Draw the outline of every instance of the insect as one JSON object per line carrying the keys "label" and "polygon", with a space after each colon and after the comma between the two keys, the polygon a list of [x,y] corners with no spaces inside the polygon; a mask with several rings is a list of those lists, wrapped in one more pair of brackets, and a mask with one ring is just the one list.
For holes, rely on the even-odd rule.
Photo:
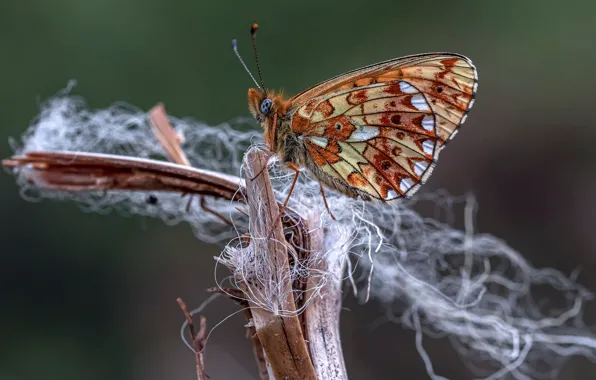
{"label": "insect", "polygon": [[282,164],[296,173],[283,207],[286,207],[298,178],[300,168],[306,168],[318,180],[325,205],[333,218],[326,201],[323,186],[337,191],[349,197],[384,203],[392,203],[413,195],[430,176],[437,161],[439,153],[455,135],[473,105],[478,83],[477,71],[469,58],[455,53],[428,53],[397,58],[351,71],[322,82],[288,99],[264,87],[258,61],[255,36],[259,25],[254,24],[250,30],[261,85],[254,78],[239,55],[234,40],[234,51],[257,86],[248,90],[248,105],[251,113],[264,129],[265,142],[273,154],[277,155]]}

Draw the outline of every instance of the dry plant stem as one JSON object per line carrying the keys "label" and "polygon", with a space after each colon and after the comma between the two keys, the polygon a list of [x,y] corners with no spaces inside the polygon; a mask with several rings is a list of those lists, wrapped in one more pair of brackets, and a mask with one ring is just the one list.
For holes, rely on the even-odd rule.
{"label": "dry plant stem", "polygon": [[[166,152],[171,162],[187,166],[192,166],[189,160],[180,145],[181,142],[179,137],[169,121],[166,114],[164,105],[160,103],[153,107],[150,111],[149,121],[156,137]],[[233,227],[233,223],[221,214],[207,206],[205,198],[201,195],[200,200],[200,206],[207,212],[212,214],[227,224]],[[186,209],[188,213],[194,196],[190,194]]]}
{"label": "dry plant stem", "polygon": [[155,135],[160,143],[166,151],[170,160],[181,165],[191,166],[190,162],[181,147],[179,137],[168,120],[164,105],[162,104],[158,104],[149,111],[150,116],[149,120]]}
{"label": "dry plant stem", "polygon": [[[279,299],[269,299],[258,282],[248,279],[244,283],[245,291],[252,295],[251,299],[258,299],[259,303],[271,305],[268,311],[251,302],[250,303],[254,325],[275,379],[282,380],[317,380],[299,320],[295,314],[295,307],[290,280],[288,260],[288,251],[281,225],[275,223],[279,210],[271,185],[268,173],[265,169],[261,175],[253,178],[254,173],[259,173],[268,162],[263,152],[251,151],[246,155],[244,177],[246,182],[251,234],[252,238],[249,248],[256,257],[267,257],[266,261],[272,267],[266,268],[256,268],[266,280],[278,285]],[[283,316],[269,310],[285,311]]]}
{"label": "dry plant stem", "polygon": [[[247,198],[255,201],[249,209],[252,237],[261,236],[263,239],[252,239],[249,248],[261,254],[272,255],[270,260],[276,268],[270,268],[272,275],[288,272],[288,251],[293,249],[285,242],[279,222],[273,229],[273,221],[277,218],[280,205],[274,199],[263,155],[251,154],[250,159],[254,167],[253,173],[263,171],[263,175],[253,178],[250,197],[244,180],[233,176],[160,161],[123,156],[75,152],[50,151],[46,152],[29,152],[1,162],[6,167],[19,169],[28,181],[39,187],[71,192],[104,190],[139,191],[162,191],[215,196],[242,203]],[[339,284],[328,284],[324,290],[324,298],[317,297],[300,317],[284,317],[254,306],[246,318],[253,318],[254,326],[247,327],[252,340],[261,379],[341,379],[341,373],[345,373],[337,329],[340,293]],[[284,219],[293,230],[294,244],[307,249],[319,249],[322,237],[310,236],[308,227],[298,214],[288,208],[284,213]],[[286,274],[283,294],[289,295],[287,299],[274,301],[278,303],[275,310],[296,311],[288,276]],[[305,335],[312,341],[309,348],[314,361],[315,370],[305,341]],[[252,295],[263,294],[259,289],[249,289]],[[336,275],[341,279],[341,268]],[[270,233],[273,239],[265,239]],[[335,275],[336,269],[329,268]],[[258,209],[257,204],[265,207]]]}
{"label": "dry plant stem", "polygon": [[[155,135],[166,152],[170,160],[180,165],[191,166],[190,162],[181,147],[179,137],[169,122],[163,104],[158,104],[150,110],[150,123]],[[266,363],[264,351],[252,322],[252,314],[247,301],[242,299],[242,292],[238,289],[226,289],[226,291],[216,288],[219,293],[225,293],[241,305],[244,309],[245,316],[247,320],[247,334],[253,344],[253,350],[259,371],[261,380],[269,380],[269,368]],[[188,320],[190,333],[196,351],[201,342],[203,348],[205,344],[205,340],[195,342],[194,335],[195,335],[191,317],[180,297],[178,300]],[[211,213],[227,224],[233,227],[233,223],[214,210],[208,207],[204,196],[200,196],[200,206],[207,212]],[[199,380],[204,380],[204,365],[202,351],[196,355],[197,368],[197,372]],[[201,330],[199,333],[203,338],[205,336],[206,326],[205,319],[201,315]],[[192,201],[192,194],[187,206],[187,211]]]}
{"label": "dry plant stem", "polygon": [[[243,179],[232,175],[161,161],[126,156],[79,152],[55,151],[32,151],[6,159],[1,162],[3,167],[20,170],[29,183],[43,189],[71,192],[104,191],[160,191],[194,195],[212,196],[242,203],[245,198],[245,183]],[[287,206],[283,214],[293,220],[299,218],[298,214]]]}
{"label": "dry plant stem", "polygon": [[187,320],[188,324],[191,341],[195,352],[196,368],[196,372],[198,380],[206,380],[204,360],[204,351],[206,340],[207,329],[206,328],[206,319],[204,316],[200,316],[200,322],[199,331],[196,332],[192,318],[185,303],[181,298],[177,298],[177,301]]}
{"label": "dry plant stem", "polygon": [[[324,251],[323,233],[321,229],[311,228],[310,237],[311,249],[322,257],[310,264],[311,268],[328,274],[329,276],[324,286],[320,289],[319,294],[313,295],[311,290],[317,287],[312,278],[308,279],[307,289],[311,289],[306,295],[306,299],[312,299],[305,311],[305,318],[306,334],[313,363],[318,379],[333,380],[348,380],[342,349],[339,326],[342,298],[341,288],[343,275],[345,268],[345,252],[338,252],[332,251],[322,255]],[[318,215],[311,215],[308,221],[310,226],[316,226],[318,222]],[[341,244],[335,244],[334,250],[340,250],[347,245]]]}
{"label": "dry plant stem", "polygon": [[237,177],[168,162],[123,156],[91,153],[51,151],[44,152],[30,152],[1,161],[4,167],[24,169],[27,179],[32,183],[42,188],[69,191],[125,190],[130,191],[163,191],[214,196],[236,201],[243,200],[244,181]]}

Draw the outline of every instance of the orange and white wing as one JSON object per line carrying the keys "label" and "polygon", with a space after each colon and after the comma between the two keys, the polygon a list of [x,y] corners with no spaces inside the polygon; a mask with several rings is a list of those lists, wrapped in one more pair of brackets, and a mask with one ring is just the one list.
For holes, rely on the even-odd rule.
{"label": "orange and white wing", "polygon": [[411,56],[385,62],[347,73],[320,84],[292,98],[292,131],[301,135],[312,162],[327,182],[336,184],[338,189],[344,188],[365,198],[388,202],[412,195],[430,175],[438,157],[439,151],[455,134],[464,121],[473,103],[477,85],[477,73],[470,60],[462,56],[448,53]]}

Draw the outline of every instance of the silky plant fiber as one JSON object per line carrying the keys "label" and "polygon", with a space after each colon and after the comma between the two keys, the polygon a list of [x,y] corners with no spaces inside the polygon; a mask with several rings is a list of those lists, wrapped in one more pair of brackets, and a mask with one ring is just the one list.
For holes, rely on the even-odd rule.
{"label": "silky plant fiber", "polygon": [[[568,276],[552,268],[535,268],[519,253],[494,236],[476,233],[474,226],[478,206],[472,196],[455,197],[443,192],[427,193],[423,191],[412,199],[393,206],[377,205],[350,199],[330,191],[325,194],[337,222],[332,221],[325,209],[317,184],[303,171],[288,205],[307,220],[314,209],[320,211],[319,228],[325,230],[324,252],[312,258],[346,266],[345,280],[361,299],[374,298],[386,307],[388,319],[416,332],[415,345],[432,380],[445,378],[434,371],[431,358],[424,349],[424,338],[447,337],[479,379],[505,379],[527,380],[554,378],[564,362],[572,356],[582,356],[596,361],[596,337],[583,321],[583,306],[593,295],[576,281],[575,274]],[[149,126],[147,112],[125,104],[115,104],[107,109],[90,110],[82,98],[72,95],[70,86],[44,103],[38,116],[20,139],[11,141],[15,155],[30,151],[55,151],[92,152],[164,160],[165,154]],[[249,232],[248,219],[237,204],[227,200],[209,199],[209,206],[233,222],[233,229],[214,215],[201,209],[196,201],[187,211],[188,200],[178,194],[116,191],[69,193],[39,188],[25,180],[26,167],[16,171],[22,197],[31,200],[48,199],[76,201],[84,211],[104,213],[114,211],[127,215],[138,215],[157,218],[169,225],[186,222],[199,240],[221,246],[222,254],[213,261],[219,271],[223,265],[233,269],[235,275],[258,277],[256,273],[248,273],[255,258],[243,255],[238,237]],[[261,131],[250,118],[238,118],[213,127],[194,120],[170,117],[170,121],[181,138],[181,145],[193,166],[240,177],[244,154],[251,149],[265,149]],[[284,201],[293,176],[271,160],[270,172],[277,200]],[[534,296],[537,288],[551,287],[565,301],[563,307],[547,308]],[[295,265],[290,272],[291,279],[307,276],[321,286],[328,280],[328,273],[309,270],[307,266]],[[414,203],[428,203],[436,212],[433,218],[420,215],[411,208]],[[267,296],[273,298],[284,297],[283,291],[263,276]],[[251,299],[265,309],[270,306],[266,299]],[[147,203],[149,196],[158,197],[159,203]],[[396,342],[395,351],[410,343]],[[457,223],[463,225],[462,230],[452,227]],[[270,310],[283,315],[286,310]],[[253,240],[267,236],[251,236]],[[318,296],[315,288],[312,297]]]}

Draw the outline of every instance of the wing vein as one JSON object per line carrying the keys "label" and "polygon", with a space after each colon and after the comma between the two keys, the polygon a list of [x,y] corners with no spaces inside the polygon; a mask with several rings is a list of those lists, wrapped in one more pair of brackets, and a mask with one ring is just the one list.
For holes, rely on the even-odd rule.
{"label": "wing vein", "polygon": [[[368,146],[380,153],[384,155],[385,157],[389,159],[395,164],[403,169],[407,174],[411,176],[408,169],[406,168],[398,162],[391,156],[368,142],[365,142]],[[410,177],[415,179],[415,184],[419,182],[414,177]],[[428,160],[425,156],[424,159]],[[379,171],[378,167],[376,171]]]}
{"label": "wing vein", "polygon": [[[370,185],[375,191],[379,197],[377,199],[383,199],[382,195],[378,191],[374,185],[364,174],[359,167],[357,168],[349,162],[336,153],[322,147],[318,146],[314,144],[311,144],[320,155],[325,161],[330,168],[336,173],[339,178],[344,178],[322,154],[320,154],[319,150],[323,150],[337,157],[351,167],[363,177]],[[364,192],[358,188],[351,185],[346,182],[350,188],[355,189],[360,192]],[[355,152],[357,156],[361,157],[366,160],[363,156],[359,154],[356,150],[352,148]]]}
{"label": "wing vein", "polygon": [[[364,157],[363,157],[366,161],[366,163],[370,164],[375,170],[377,174],[384,178],[390,186],[395,192],[399,194],[400,189],[395,187],[395,186],[375,164]],[[352,145],[352,143],[347,143],[352,149],[354,151],[359,155],[362,156],[358,152]],[[372,146],[366,142],[365,143],[369,146],[373,147]],[[379,194],[383,200],[385,199]],[[401,167],[402,166],[398,164],[398,166],[400,166]]]}

